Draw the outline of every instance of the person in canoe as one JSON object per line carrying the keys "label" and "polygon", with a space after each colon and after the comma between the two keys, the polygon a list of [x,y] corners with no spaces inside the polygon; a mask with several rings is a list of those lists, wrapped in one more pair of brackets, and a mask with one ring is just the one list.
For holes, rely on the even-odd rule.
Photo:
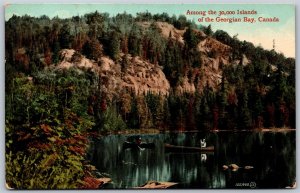
{"label": "person in canoe", "polygon": [[205,148],[206,147],[206,143],[205,139],[206,138],[200,140],[200,146],[201,148]]}
{"label": "person in canoe", "polygon": [[136,148],[141,149],[145,148],[152,149],[156,146],[155,145],[154,143],[149,143],[143,142],[141,136],[130,136],[132,137],[128,137],[126,141],[125,141],[123,145],[123,149],[132,148]]}

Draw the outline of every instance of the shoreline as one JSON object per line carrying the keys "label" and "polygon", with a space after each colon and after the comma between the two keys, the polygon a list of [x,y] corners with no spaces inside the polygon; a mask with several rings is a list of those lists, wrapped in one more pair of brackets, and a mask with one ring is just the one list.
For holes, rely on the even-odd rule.
{"label": "shoreline", "polygon": [[112,135],[124,135],[137,134],[135,135],[142,134],[155,134],[174,133],[188,133],[207,132],[217,133],[220,132],[272,132],[276,133],[281,132],[287,132],[296,131],[296,129],[292,128],[282,127],[284,128],[263,128],[249,129],[237,130],[233,129],[229,130],[218,130],[220,129],[214,130],[188,130],[170,130],[150,129],[129,129],[118,131],[112,131],[102,132],[95,134],[95,133],[90,136],[99,137],[100,137]]}

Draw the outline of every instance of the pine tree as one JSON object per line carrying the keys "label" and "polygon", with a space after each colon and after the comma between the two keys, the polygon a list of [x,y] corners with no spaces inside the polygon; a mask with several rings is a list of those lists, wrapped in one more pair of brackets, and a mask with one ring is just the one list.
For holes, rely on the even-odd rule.
{"label": "pine tree", "polygon": [[90,39],[92,40],[87,40],[85,44],[83,46],[82,52],[87,58],[92,59],[96,61],[98,61],[101,57],[103,54],[103,48],[99,41],[96,39]]}
{"label": "pine tree", "polygon": [[121,70],[124,74],[126,71],[126,70],[128,67],[130,63],[129,62],[129,58],[127,54],[123,55],[121,63]]}
{"label": "pine tree", "polygon": [[55,41],[53,44],[53,49],[52,47],[53,52],[53,56],[52,57],[53,63],[55,63],[55,64],[59,62],[59,58],[60,44],[58,41]]}
{"label": "pine tree", "polygon": [[60,44],[61,48],[67,48],[67,49],[71,48],[71,45],[73,40],[73,36],[71,34],[70,29],[70,25],[68,24],[64,24],[60,30],[59,39]]}
{"label": "pine tree", "polygon": [[141,56],[142,45],[141,44],[141,31],[139,26],[135,24],[134,24],[130,32],[128,40],[128,45],[129,53],[133,55],[131,56]]}
{"label": "pine tree", "polygon": [[262,128],[263,126],[263,108],[262,98],[260,93],[255,91],[253,91],[251,95],[250,99],[253,99],[248,102],[253,105],[249,106],[251,107],[253,117],[254,125],[257,128]]}
{"label": "pine tree", "polygon": [[110,39],[108,55],[114,60],[118,60],[119,59],[120,45],[120,36],[118,32],[114,31],[110,33]]}
{"label": "pine tree", "polygon": [[248,107],[248,92],[249,91],[245,90],[241,93],[240,92],[239,107],[239,120],[238,118],[239,125],[238,125],[240,129],[250,129],[252,126],[252,121],[250,111]]}
{"label": "pine tree", "polygon": [[217,97],[218,97],[218,106],[219,114],[218,112],[219,118],[219,124],[218,124],[221,129],[227,129],[227,121],[228,119],[226,110],[227,104],[227,85],[226,80],[224,74],[222,77],[221,87]]}
{"label": "pine tree", "polygon": [[195,48],[197,45],[199,41],[196,34],[195,33],[191,27],[188,27],[183,35],[184,40],[189,49]]}
{"label": "pine tree", "polygon": [[211,28],[211,24],[208,25],[208,26],[203,29],[203,32],[208,36],[212,36],[213,34],[213,32]]}
{"label": "pine tree", "polygon": [[131,129],[136,129],[140,128],[140,121],[138,111],[138,106],[136,97],[133,95],[131,102],[131,106],[130,111],[128,122],[128,127]]}
{"label": "pine tree", "polygon": [[171,128],[170,127],[171,117],[170,109],[169,106],[168,99],[164,99],[163,106],[163,113],[162,128],[167,129]]}
{"label": "pine tree", "polygon": [[96,11],[96,12],[84,15],[87,20],[87,22],[86,22],[89,26],[89,31],[88,33],[90,38],[93,39],[98,39],[98,38],[103,36],[104,22],[105,17],[104,16],[100,14]]}

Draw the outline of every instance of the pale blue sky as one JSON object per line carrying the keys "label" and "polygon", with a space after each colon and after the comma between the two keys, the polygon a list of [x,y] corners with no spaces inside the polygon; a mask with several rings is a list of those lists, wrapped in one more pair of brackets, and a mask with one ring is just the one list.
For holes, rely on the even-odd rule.
{"label": "pale blue sky", "polygon": [[[195,4],[115,4],[12,4],[5,7],[5,20],[7,20],[14,14],[20,16],[26,14],[33,16],[47,15],[51,18],[57,16],[63,18],[67,18],[76,15],[82,15],[86,13],[97,11],[102,12],[106,12],[113,16],[119,13],[127,12],[134,15],[138,12],[145,12],[146,10],[154,14],[166,12],[171,16],[174,14],[177,15],[186,15],[187,19],[195,20],[196,23],[206,25],[211,24],[213,30],[221,29],[228,32],[231,35],[239,34],[237,38],[253,42],[256,45],[261,45],[267,49],[272,49],[273,39],[275,39],[277,52],[282,52],[289,57],[295,57],[295,5],[279,4]],[[223,10],[227,11],[248,10],[256,10],[258,14],[253,16],[253,17],[257,18],[261,16],[264,17],[277,17],[281,20],[276,23],[263,23],[257,22],[253,24],[247,23],[219,23],[215,22],[211,23],[200,23],[196,20],[201,16],[191,16],[186,14],[187,10],[203,11],[214,10],[218,11]],[[237,18],[242,18],[246,15],[233,15]],[[210,17],[214,18],[218,15],[210,16]],[[246,16],[252,17],[250,14]]]}

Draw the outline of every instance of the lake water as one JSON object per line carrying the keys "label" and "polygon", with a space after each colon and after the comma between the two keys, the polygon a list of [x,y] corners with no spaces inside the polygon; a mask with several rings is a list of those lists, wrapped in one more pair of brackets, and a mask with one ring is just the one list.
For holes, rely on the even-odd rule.
{"label": "lake water", "polygon": [[[100,172],[112,178],[113,182],[103,188],[131,188],[140,186],[151,180],[158,181],[166,181],[179,183],[173,188],[284,188],[295,181],[296,171],[295,130],[289,132],[212,132],[151,134],[141,135],[142,141],[155,143],[155,149],[122,149],[123,144],[130,135],[111,135],[97,139],[92,139],[88,155],[88,159]],[[191,146],[200,147],[200,139],[206,139],[207,146],[215,146],[215,151],[211,153],[207,153],[169,152],[164,150],[164,143],[168,143],[176,145]],[[235,163],[242,168],[236,171],[224,170],[221,166]],[[245,170],[244,166],[253,166],[253,169]]]}

